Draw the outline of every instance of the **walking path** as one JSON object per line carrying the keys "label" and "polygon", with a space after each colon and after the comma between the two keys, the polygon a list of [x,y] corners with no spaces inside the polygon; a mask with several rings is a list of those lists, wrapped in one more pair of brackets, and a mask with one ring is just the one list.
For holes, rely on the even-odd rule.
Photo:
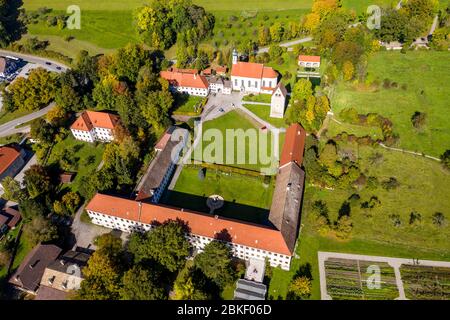
{"label": "walking path", "polygon": [[388,263],[394,269],[396,280],[396,284],[399,291],[399,296],[396,300],[406,300],[403,283],[401,278],[400,269],[401,265],[413,265],[430,266],[450,268],[450,262],[444,261],[437,261],[413,259],[397,258],[365,255],[328,252],[318,252],[318,256],[320,280],[321,300],[332,300],[331,296],[327,292],[325,261],[331,258],[345,259],[361,261],[380,262]]}

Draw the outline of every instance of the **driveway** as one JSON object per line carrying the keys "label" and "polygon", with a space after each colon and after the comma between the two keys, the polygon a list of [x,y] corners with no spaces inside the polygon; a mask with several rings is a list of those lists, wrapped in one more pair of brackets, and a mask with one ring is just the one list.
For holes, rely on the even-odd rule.
{"label": "driveway", "polygon": [[48,113],[55,105],[54,101],[46,107],[37,111],[24,116],[19,118],[17,118],[0,126],[0,137],[11,135],[15,133],[29,131],[29,126],[25,127],[17,128],[15,127],[41,117]]}

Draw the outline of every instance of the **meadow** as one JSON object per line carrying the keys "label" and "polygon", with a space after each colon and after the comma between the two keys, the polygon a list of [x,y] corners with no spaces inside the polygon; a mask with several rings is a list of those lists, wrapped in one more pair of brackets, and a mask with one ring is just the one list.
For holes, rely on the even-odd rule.
{"label": "meadow", "polygon": [[[370,112],[378,113],[390,119],[394,125],[394,131],[400,135],[399,147],[406,149],[424,153],[438,157],[450,148],[450,131],[448,127],[450,120],[450,115],[447,111],[450,100],[449,96],[450,88],[450,53],[433,51],[409,51],[405,54],[398,52],[383,51],[376,54],[369,59],[369,78],[380,83],[376,89],[369,87],[344,83],[338,85],[332,100],[332,108],[339,121],[338,113],[344,108],[353,107],[360,113],[366,114]],[[416,111],[426,113],[426,122],[424,127],[419,130],[412,125],[411,118]],[[385,79],[396,83],[396,87],[384,88],[383,83]]]}
{"label": "meadow", "polygon": [[[81,30],[60,30],[56,27],[48,27],[42,22],[29,25],[29,35],[37,36],[42,40],[49,40],[51,44],[50,49],[61,52],[73,58],[80,49],[88,50],[92,54],[102,53],[125,45],[130,42],[139,42],[133,23],[133,11],[148,1],[144,0],[136,0],[124,1],[120,0],[102,1],[81,0],[76,2],[81,10]],[[236,0],[224,1],[198,0],[193,3],[204,7],[216,16],[215,41],[239,42],[248,39],[254,38],[253,31],[260,24],[269,25],[274,21],[283,21],[298,20],[306,12],[310,10],[312,0],[289,0],[281,2],[276,0],[266,1],[251,0],[243,1]],[[70,0],[24,0],[24,8],[28,11],[34,11],[41,7],[53,8],[52,15],[64,14],[69,6],[75,3]],[[231,28],[225,28],[230,16],[239,16],[248,14],[257,16],[251,19],[253,29],[243,25],[239,22],[232,24]],[[69,42],[62,40],[67,36],[72,36],[76,39]],[[58,36],[62,39],[54,39]],[[169,52],[175,53],[175,49]]]}
{"label": "meadow", "polygon": [[[388,191],[380,186],[370,191],[366,188],[361,191],[350,189],[325,190],[306,184],[302,214],[302,226],[296,252],[300,259],[294,259],[289,273],[276,268],[267,293],[275,298],[279,295],[285,297],[289,283],[299,269],[307,269],[311,271],[313,285],[311,299],[320,299],[319,277],[317,251],[325,251],[435,260],[450,260],[448,240],[450,233],[450,215],[448,211],[450,200],[447,193],[450,182],[450,173],[444,170],[438,162],[421,157],[370,147],[359,147],[354,145],[344,147],[353,149],[358,158],[357,162],[363,172],[368,176],[376,176],[381,182],[395,176],[401,185],[396,189]],[[351,206],[350,216],[353,222],[352,236],[346,241],[318,232],[317,216],[312,212],[312,204],[318,200],[326,201],[328,207],[330,220],[335,221],[342,205],[353,193],[358,193],[362,202]],[[362,209],[360,203],[368,200],[374,195],[381,201],[381,205],[370,210]],[[432,223],[432,217],[435,212],[442,212],[445,216],[445,223],[440,227]],[[410,214],[413,210],[421,215],[420,221],[410,225]],[[376,164],[371,163],[370,158],[375,153],[380,153],[383,160]],[[393,214],[398,215],[400,225],[396,226],[391,218]]]}

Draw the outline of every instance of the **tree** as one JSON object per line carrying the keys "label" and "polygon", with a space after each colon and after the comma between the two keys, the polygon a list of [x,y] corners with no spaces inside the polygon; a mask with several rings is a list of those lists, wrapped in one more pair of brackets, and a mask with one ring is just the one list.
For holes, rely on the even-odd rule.
{"label": "tree", "polygon": [[57,229],[49,220],[42,216],[35,216],[30,222],[26,223],[23,230],[25,236],[32,246],[32,247],[36,246],[39,242],[48,242],[54,240],[58,238],[58,234]]}
{"label": "tree", "polygon": [[311,294],[311,280],[305,276],[299,276],[301,277],[296,277],[290,284],[288,289],[290,297],[294,298],[295,299],[300,299],[309,297]]}
{"label": "tree", "polygon": [[342,69],[343,73],[343,77],[345,81],[349,81],[353,79],[354,75],[354,67],[351,61],[345,61],[343,64]]}
{"label": "tree", "polygon": [[153,270],[144,269],[143,267],[139,266],[135,266],[126,272],[123,277],[122,282],[123,286],[120,290],[121,299],[126,300],[162,300],[166,298],[166,293],[164,289],[160,283],[161,283],[157,273]]}
{"label": "tree", "polygon": [[426,120],[426,113],[416,111],[411,118],[411,121],[415,129],[419,130],[422,129],[425,124]]}
{"label": "tree", "polygon": [[304,28],[311,32],[315,30],[319,26],[320,22],[320,15],[316,13],[311,13],[307,14],[303,23]]}
{"label": "tree", "polygon": [[269,28],[265,26],[260,26],[258,30],[258,43],[261,47],[262,46],[269,44],[271,41],[271,37]]}
{"label": "tree", "polygon": [[69,212],[73,214],[78,207],[81,201],[81,199],[77,192],[67,192],[62,198],[62,203],[69,211]]}
{"label": "tree", "polygon": [[194,259],[194,265],[199,269],[210,279],[220,287],[222,287],[228,283],[232,282],[235,276],[232,264],[232,256],[230,248],[223,243],[218,241],[212,241],[204,247],[203,252],[197,255]]}
{"label": "tree", "polygon": [[335,228],[335,232],[337,237],[343,239],[347,239],[350,235],[352,231],[353,227],[352,221],[350,217],[348,215],[344,215],[339,218],[339,219],[336,224]]}
{"label": "tree", "polygon": [[443,213],[439,212],[435,212],[432,217],[432,221],[434,225],[439,226],[439,227],[444,225],[445,219],[445,217]]}
{"label": "tree", "polygon": [[172,105],[174,100],[171,93],[165,90],[163,91],[153,92],[149,94],[144,103],[140,105],[142,115],[147,122],[154,128],[155,132],[160,132],[164,130],[167,126],[169,122],[169,110]]}
{"label": "tree", "polygon": [[295,84],[292,93],[292,97],[294,101],[301,100],[306,101],[309,97],[313,95],[313,93],[312,84],[308,79],[302,78]]}
{"label": "tree", "polygon": [[152,68],[151,51],[144,49],[143,45],[132,44],[128,44],[125,48],[120,48],[117,52],[113,54],[113,63],[110,70],[118,79],[124,79],[129,82],[134,83],[137,81],[138,75],[141,68],[145,66]]}
{"label": "tree", "polygon": [[25,198],[25,194],[21,187],[19,182],[8,176],[4,178],[1,182],[2,187],[4,192],[2,196],[5,200],[19,202],[23,199]]}
{"label": "tree", "polygon": [[[59,90],[56,91],[55,100],[56,103],[59,108],[52,109],[53,113],[60,110],[66,111],[64,112],[71,111],[78,111],[81,109],[82,105],[81,99],[79,95],[71,85],[66,84],[62,84]],[[53,122],[49,120],[49,116],[47,116],[47,121]]]}
{"label": "tree", "polygon": [[[61,107],[59,105],[57,106],[56,106],[47,113],[46,118],[47,120],[52,126],[57,127],[61,126],[65,121],[67,118],[67,114],[65,110]],[[35,130],[37,129],[36,127]]]}
{"label": "tree", "polygon": [[24,24],[20,18],[20,16],[23,11],[21,7],[23,3],[22,1],[14,1],[0,0],[0,47],[4,48],[13,42],[21,38],[22,34],[26,32],[26,28]]}
{"label": "tree", "polygon": [[279,45],[271,45],[269,48],[269,53],[268,51],[271,60],[274,61],[276,60],[274,59],[281,57],[284,51],[283,50]]}
{"label": "tree", "polygon": [[166,268],[169,272],[174,272],[184,265],[186,257],[190,254],[191,247],[185,236],[184,226],[179,221],[169,220],[161,225],[153,228],[151,232],[149,232],[142,236],[137,235],[133,235],[130,241],[130,251],[134,254],[136,264],[144,260],[152,259],[156,261]]}
{"label": "tree", "polygon": [[33,199],[41,195],[49,193],[53,187],[50,176],[45,168],[39,165],[32,165],[29,169],[24,172],[24,178],[23,182],[27,191],[29,196]]}
{"label": "tree", "polygon": [[208,291],[206,282],[203,273],[199,270],[189,265],[187,265],[184,269],[180,271],[174,283],[174,300],[207,300],[211,299],[213,295]]}
{"label": "tree", "polygon": [[82,271],[85,278],[81,283],[81,286],[77,293],[76,299],[89,300],[119,300],[120,295],[122,272],[120,265],[116,264],[114,260],[104,251],[95,251],[89,260],[87,266]]}
{"label": "tree", "polygon": [[270,35],[273,42],[279,42],[283,40],[284,31],[284,27],[281,23],[277,22],[275,22],[270,28]]}
{"label": "tree", "polygon": [[143,6],[136,11],[135,16],[137,30],[145,42],[149,46],[161,49],[167,49],[173,45],[177,38],[183,38],[183,41],[180,40],[180,45],[191,45],[199,43],[202,40],[211,35],[214,27],[214,16],[204,10],[204,8],[194,5],[189,0],[156,0],[147,5]]}
{"label": "tree", "polygon": [[444,167],[445,168],[450,170],[450,149],[448,150],[446,150],[441,156],[441,160]]}

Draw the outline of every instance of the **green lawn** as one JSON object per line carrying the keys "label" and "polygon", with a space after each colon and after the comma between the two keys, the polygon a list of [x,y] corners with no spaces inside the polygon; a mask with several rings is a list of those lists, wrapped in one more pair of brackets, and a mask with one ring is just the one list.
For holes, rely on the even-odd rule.
{"label": "green lawn", "polygon": [[[23,233],[22,233],[14,260],[12,267],[11,272],[12,273],[17,269],[27,254],[32,250],[31,246],[23,235]],[[5,268],[0,268],[0,287],[3,280],[8,280],[6,279],[5,279],[7,271],[7,267],[3,267]],[[19,231],[20,225],[18,225],[16,229],[9,232],[7,236],[16,237]]]}
{"label": "green lawn", "polygon": [[16,134],[15,134],[3,137],[0,137],[0,145],[3,145],[13,143],[18,143],[23,139],[24,135],[25,134],[18,133]]}
{"label": "green lawn", "polygon": [[[381,83],[387,78],[397,83],[399,88],[384,89],[382,85],[377,91],[361,88],[356,88],[348,84],[338,84],[332,103],[332,108],[336,115],[344,108],[351,107],[357,109],[359,113],[375,112],[387,117],[394,123],[394,131],[400,135],[400,147],[413,151],[424,152],[433,156],[440,156],[445,150],[450,149],[450,130],[448,126],[450,122],[450,115],[447,111],[450,100],[449,96],[450,88],[450,52],[422,51],[408,51],[406,55],[399,52],[379,52],[369,60],[369,75],[374,79],[379,79]],[[425,112],[427,116],[425,127],[420,131],[416,130],[411,123],[411,117],[416,111]]]}
{"label": "green lawn", "polygon": [[[380,187],[374,190],[363,189],[359,194],[362,201],[366,201],[373,195],[377,196],[381,202],[381,206],[366,212],[358,206],[352,206],[351,217],[354,225],[351,239],[344,241],[317,233],[316,218],[311,211],[311,204],[318,199],[327,202],[331,221],[336,220],[341,205],[356,190],[324,190],[306,185],[302,214],[302,227],[297,250],[300,259],[294,259],[289,273],[276,268],[267,294],[275,296],[286,296],[288,284],[300,266],[311,265],[313,281],[313,299],[320,299],[320,294],[317,251],[326,251],[433,260],[450,260],[448,240],[450,233],[449,213],[450,199],[447,194],[450,181],[450,173],[444,171],[437,162],[416,156],[368,147],[355,147],[362,171],[368,176],[375,175],[382,181],[392,176],[398,179],[400,186],[397,190],[387,191]],[[447,220],[443,227],[438,227],[432,224],[431,219],[434,212],[443,212]],[[383,163],[373,166],[367,159],[375,152],[383,154]],[[422,217],[421,223],[410,225],[409,220],[411,211],[419,212]],[[402,224],[396,228],[389,216],[397,213]]]}
{"label": "green lawn", "polygon": [[287,127],[287,124],[286,124],[284,119],[280,118],[274,118],[270,117],[270,106],[262,105],[244,104],[243,106],[260,118],[268,122],[274,126],[278,128]]}
{"label": "green lawn", "polygon": [[35,111],[21,110],[17,110],[13,112],[1,111],[0,112],[0,125],[21,117],[29,114]]}
{"label": "green lawn", "polygon": [[245,95],[242,100],[245,101],[255,102],[266,103],[271,103],[271,99],[272,95],[268,94],[259,94],[253,95],[255,94],[248,94],[250,95]]}
{"label": "green lawn", "polygon": [[208,213],[209,209],[206,204],[206,200],[209,196],[217,194],[223,197],[225,202],[224,206],[220,209],[215,211],[214,214],[257,223],[265,223],[268,216],[268,210],[271,204],[274,187],[274,178],[271,178],[269,184],[265,185],[263,177],[253,177],[231,173],[227,173],[210,169],[206,169],[205,180],[200,180],[198,176],[199,169],[191,167],[184,167],[176,183],[174,190],[168,191],[167,198],[164,202],[175,206]]}
{"label": "green lawn", "polygon": [[194,106],[200,106],[201,102],[206,98],[196,96],[192,96],[182,95],[184,96],[179,96],[177,97],[175,109],[173,113],[176,114],[182,115],[184,114],[188,115],[195,114]]}
{"label": "green lawn", "polygon": [[69,171],[76,172],[75,178],[69,186],[74,191],[78,191],[82,177],[86,176],[91,173],[93,169],[97,168],[101,161],[104,148],[104,144],[99,144],[97,145],[86,142],[79,141],[74,139],[70,132],[69,135],[62,141],[57,143],[53,148],[49,157],[48,164],[57,163],[60,161],[61,157],[67,149],[69,157],[71,161],[71,167],[66,169]]}
{"label": "green lawn", "polygon": [[[253,119],[241,114],[236,111],[231,111],[220,117],[203,123],[203,144],[198,144],[193,154],[193,159],[211,163],[225,164],[230,166],[234,166],[252,170],[259,170],[263,168],[269,168],[273,165],[278,166],[278,162],[272,154],[272,134],[265,131],[261,131]],[[245,132],[251,132],[256,139],[232,139],[232,135],[226,135],[235,132],[240,129]],[[281,150],[283,135],[280,135],[279,151]],[[233,159],[231,152],[235,152]],[[243,143],[235,142],[239,140]],[[231,161],[226,161],[229,157]],[[226,148],[229,143],[230,147]]]}

